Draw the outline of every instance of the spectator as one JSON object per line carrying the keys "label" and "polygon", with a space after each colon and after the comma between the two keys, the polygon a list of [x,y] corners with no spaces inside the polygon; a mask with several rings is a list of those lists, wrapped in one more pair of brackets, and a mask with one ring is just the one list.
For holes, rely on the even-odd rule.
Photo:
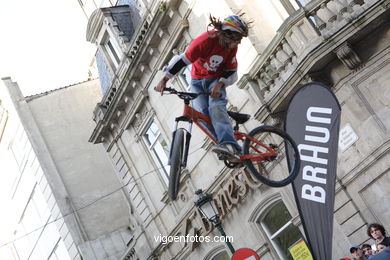
{"label": "spectator", "polygon": [[353,246],[350,248],[350,252],[354,260],[365,260],[367,259],[365,255],[363,253],[362,249],[360,247],[356,246]]}
{"label": "spectator", "polygon": [[350,260],[352,259],[348,257],[344,257],[339,260]]}
{"label": "spectator", "polygon": [[378,253],[379,253],[385,250],[388,246],[382,242],[378,244],[377,247]]}
{"label": "spectator", "polygon": [[371,255],[373,255],[372,249],[371,245],[367,244],[363,244],[361,247],[361,250],[362,248],[364,255],[367,257],[365,258],[370,258]]}
{"label": "spectator", "polygon": [[390,258],[390,248],[388,245],[383,251],[377,254],[372,256],[370,259],[371,260],[389,260]]}
{"label": "spectator", "polygon": [[386,232],[384,228],[381,224],[375,223],[373,223],[369,225],[367,231],[368,236],[374,240],[377,245],[380,243],[382,243],[387,246],[390,246],[390,237],[386,237]]}

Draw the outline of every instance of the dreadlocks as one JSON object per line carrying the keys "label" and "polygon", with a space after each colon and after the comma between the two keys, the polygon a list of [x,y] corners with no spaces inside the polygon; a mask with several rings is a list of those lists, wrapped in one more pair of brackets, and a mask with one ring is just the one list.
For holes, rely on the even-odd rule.
{"label": "dreadlocks", "polygon": [[222,24],[223,24],[221,20],[215,17],[210,14],[209,16],[210,24],[209,22],[208,27],[212,27],[217,30],[220,31],[222,31]]}

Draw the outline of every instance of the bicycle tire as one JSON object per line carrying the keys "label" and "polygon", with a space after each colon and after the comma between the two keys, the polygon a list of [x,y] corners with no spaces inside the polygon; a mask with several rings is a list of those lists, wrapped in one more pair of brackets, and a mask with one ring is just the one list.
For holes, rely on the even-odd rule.
{"label": "bicycle tire", "polygon": [[[263,183],[272,187],[281,187],[289,184],[298,176],[300,165],[300,158],[298,149],[294,141],[287,133],[280,129],[273,126],[259,126],[251,131],[248,135],[257,140],[264,139],[260,142],[265,143],[265,141],[275,141],[277,145],[277,151],[278,153],[276,157],[269,157],[269,159],[261,162],[254,162],[249,159],[245,159],[244,162],[250,172],[255,178]],[[277,177],[275,176],[282,173],[275,173],[270,171],[283,160],[285,161],[287,165],[285,165],[288,171],[288,176],[282,175],[280,179],[271,179]],[[247,138],[244,140],[243,153],[245,155],[253,153],[254,142]],[[288,162],[286,155],[286,149],[290,154],[290,158],[293,158],[292,162]],[[258,144],[255,149],[262,149]]]}
{"label": "bicycle tire", "polygon": [[185,130],[181,128],[178,128],[174,136],[173,145],[171,153],[170,164],[170,169],[168,189],[168,195],[171,200],[176,200],[178,194],[179,188],[183,156],[184,142]]}

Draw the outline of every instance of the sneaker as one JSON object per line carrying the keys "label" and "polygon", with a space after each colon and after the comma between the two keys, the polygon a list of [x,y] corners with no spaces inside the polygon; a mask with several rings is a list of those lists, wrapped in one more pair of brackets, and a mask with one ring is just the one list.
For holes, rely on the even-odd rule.
{"label": "sneaker", "polygon": [[223,153],[217,153],[217,156],[218,160],[224,161],[228,161],[234,163],[241,163],[241,159],[240,161],[239,157],[235,157],[237,156],[232,157],[231,155],[221,154]]}
{"label": "sneaker", "polygon": [[218,160],[226,160],[227,158],[227,156],[220,153],[217,153],[217,156]]}
{"label": "sneaker", "polygon": [[218,158],[220,159],[229,160],[229,161],[234,163],[241,162],[240,157],[240,152],[231,144],[217,144],[212,148],[212,152],[214,152],[218,154]]}

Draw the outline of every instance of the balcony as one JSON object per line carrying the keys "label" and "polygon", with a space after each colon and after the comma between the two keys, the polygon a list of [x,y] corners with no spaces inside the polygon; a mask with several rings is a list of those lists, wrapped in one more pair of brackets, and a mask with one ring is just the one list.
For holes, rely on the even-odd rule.
{"label": "balcony", "polygon": [[250,71],[241,78],[237,85],[241,88],[245,88],[258,98],[261,104],[255,115],[256,119],[263,121],[269,116],[281,114],[285,109],[290,96],[294,93],[298,85],[310,81],[320,80],[314,75],[321,74],[321,70],[332,60],[337,57],[349,70],[356,70],[361,66],[362,62],[358,55],[353,49],[352,45],[370,32],[370,28],[374,27],[388,19],[390,4],[388,0],[327,0],[317,1],[313,0],[306,6],[301,8],[293,15],[288,18],[279,29],[276,35],[263,53],[258,55]]}

